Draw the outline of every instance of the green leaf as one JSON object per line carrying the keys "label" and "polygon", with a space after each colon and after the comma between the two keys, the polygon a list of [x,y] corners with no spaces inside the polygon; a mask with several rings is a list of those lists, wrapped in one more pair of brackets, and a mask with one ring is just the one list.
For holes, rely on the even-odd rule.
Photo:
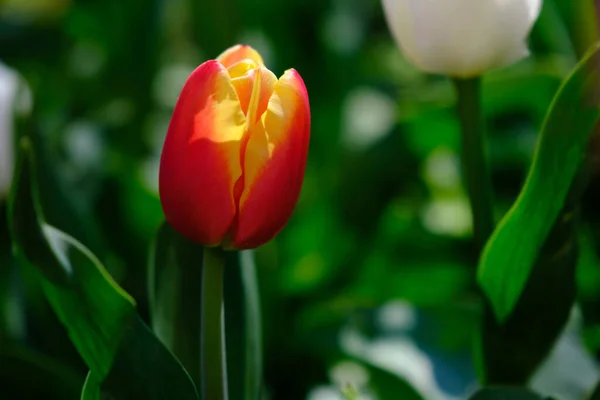
{"label": "green leaf", "polygon": [[96,377],[94,373],[90,371],[88,374],[83,387],[81,395],[81,400],[101,400],[101,380]]}
{"label": "green leaf", "polygon": [[80,391],[84,376],[72,370],[58,361],[43,354],[24,347],[14,342],[10,342],[2,337],[0,349],[0,395],[6,399],[75,399]]}
{"label": "green leaf", "polygon": [[423,397],[408,383],[402,378],[384,369],[371,365],[367,365],[370,376],[370,385],[380,400],[393,400],[397,399],[410,400],[423,400]]}
{"label": "green leaf", "polygon": [[198,399],[193,383],[179,363],[147,328],[136,313],[134,300],[115,283],[94,255],[76,240],[45,222],[38,204],[31,147],[25,139],[21,147],[21,159],[15,175],[9,205],[9,224],[15,253],[24,266],[33,266],[49,302],[67,331],[71,340],[91,371],[91,378],[87,380],[84,391],[84,399],[96,398],[107,393],[115,400],[137,398],[162,399]]}
{"label": "green leaf", "polygon": [[576,293],[575,274],[578,255],[576,222],[573,216],[575,210],[571,207],[565,209],[544,243],[537,261],[514,310],[504,322],[499,324],[488,304],[484,310],[483,330],[482,331],[483,381],[488,384],[502,384],[525,385],[540,363],[544,360],[562,331],[571,311]]}
{"label": "green leaf", "polygon": [[539,400],[550,399],[541,396],[524,388],[518,387],[492,387],[481,389],[468,399],[471,400]]}
{"label": "green leaf", "polygon": [[[150,311],[153,330],[162,341],[180,360],[198,384],[200,377],[200,306],[203,247],[184,238],[171,228],[168,224],[164,223],[158,231],[150,256],[148,289],[150,294]],[[224,279],[224,296],[228,383],[229,398],[260,399],[262,388],[262,339],[259,294],[252,251],[226,252]],[[197,314],[198,318],[189,317]]]}
{"label": "green leaf", "polygon": [[600,58],[600,46],[595,46],[564,82],[551,105],[542,130],[532,165],[525,184],[517,200],[498,226],[484,249],[478,270],[478,280],[489,299],[495,314],[499,321],[504,321],[512,311],[516,304],[538,257],[538,253],[565,204],[569,191],[585,157],[588,143],[594,127],[600,116],[597,100],[593,95],[599,83],[600,71],[597,66]]}
{"label": "green leaf", "polygon": [[16,175],[9,204],[9,224],[15,252],[18,259],[24,263],[31,263],[40,273],[40,281],[47,298],[61,321],[66,326],[71,340],[88,366],[102,377],[108,374],[124,328],[135,313],[135,302],[111,278],[98,261],[83,245],[64,233],[45,223],[37,202],[37,195],[33,190],[33,162],[29,145],[25,141],[20,171]]}
{"label": "green leaf", "polygon": [[399,399],[406,400],[424,400],[420,393],[415,389],[403,378],[385,369],[364,360],[355,360],[367,369],[369,378],[368,385],[375,393],[378,399],[383,400],[395,400]]}
{"label": "green leaf", "polygon": [[179,235],[165,222],[159,229],[151,250],[149,261],[148,283],[149,303],[152,330],[169,349],[177,356],[198,386],[200,382],[200,306],[203,247],[192,242]]}
{"label": "green leaf", "polygon": [[121,399],[145,399],[150,400],[173,399],[195,399],[199,398],[189,376],[180,364],[174,360],[173,356],[157,339],[139,317],[136,317],[133,323],[125,333],[110,373],[102,384],[93,371],[88,374],[82,396],[82,400],[94,400],[102,398]]}
{"label": "green leaf", "polygon": [[[90,202],[87,196],[95,190],[84,190],[72,180],[68,178],[63,165],[65,154],[58,154],[53,147],[57,144],[51,139],[52,133],[40,122],[43,118],[36,102],[30,116],[24,116],[17,118],[17,129],[16,134],[20,137],[24,135],[28,135],[25,140],[29,141],[32,149],[36,156],[35,173],[37,177],[39,203],[44,206],[44,219],[46,223],[55,226],[60,226],[63,231],[85,243],[87,248],[96,254],[104,255],[107,251],[106,245],[103,241],[95,215],[90,214]],[[86,189],[92,188],[98,178],[92,174],[85,179]]]}
{"label": "green leaf", "polygon": [[252,400],[257,400],[261,399],[263,385],[262,378],[263,369],[262,352],[262,332],[259,294],[253,250],[229,253],[226,262],[224,296],[228,378],[230,398],[240,398]]}

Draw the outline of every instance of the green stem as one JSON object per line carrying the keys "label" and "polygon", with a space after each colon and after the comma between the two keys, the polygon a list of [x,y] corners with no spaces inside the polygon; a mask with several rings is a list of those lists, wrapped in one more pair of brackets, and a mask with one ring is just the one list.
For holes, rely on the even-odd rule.
{"label": "green stem", "polygon": [[224,331],[223,284],[224,251],[220,248],[205,248],[203,260],[201,302],[201,343],[202,365],[202,392],[205,399],[223,400],[227,399],[226,368],[225,362]]}
{"label": "green stem", "polygon": [[489,168],[487,162],[483,120],[480,95],[481,86],[480,77],[465,79],[455,79],[454,81],[458,96],[457,112],[460,121],[462,142],[462,162],[464,178],[473,216],[474,236],[478,248],[482,249],[494,228],[493,205],[493,198]]}
{"label": "green stem", "polygon": [[252,250],[246,250],[239,253],[241,264],[241,275],[244,292],[246,337],[245,350],[246,365],[245,366],[245,392],[246,398],[261,398],[263,361],[262,358],[262,344],[261,315],[257,274],[254,259],[254,254]]}

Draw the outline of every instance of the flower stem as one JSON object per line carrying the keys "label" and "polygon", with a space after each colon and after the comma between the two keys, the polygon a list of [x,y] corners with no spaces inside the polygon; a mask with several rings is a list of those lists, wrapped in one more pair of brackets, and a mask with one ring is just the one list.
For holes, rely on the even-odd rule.
{"label": "flower stem", "polygon": [[205,248],[203,260],[201,300],[201,331],[202,379],[201,379],[203,398],[207,399],[222,400],[227,400],[226,362],[224,340],[223,278],[224,252],[221,248]]}
{"label": "flower stem", "polygon": [[474,236],[478,249],[482,249],[494,228],[493,205],[493,196],[490,176],[486,153],[483,118],[481,108],[481,82],[480,77],[464,79],[454,79],[458,97],[457,111],[460,122],[462,143],[462,160],[463,174],[470,202],[473,218]]}
{"label": "flower stem", "polygon": [[246,341],[245,346],[245,378],[244,382],[245,388],[245,398],[252,399],[252,398],[261,399],[263,362],[262,357],[262,343],[261,316],[258,281],[255,262],[254,261],[254,254],[252,250],[245,250],[239,253],[240,261],[241,275],[244,292]]}

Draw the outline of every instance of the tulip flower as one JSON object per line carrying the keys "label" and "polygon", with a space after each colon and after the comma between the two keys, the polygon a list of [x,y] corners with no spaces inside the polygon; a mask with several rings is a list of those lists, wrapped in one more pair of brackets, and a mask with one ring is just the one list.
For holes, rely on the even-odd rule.
{"label": "tulip flower", "polygon": [[15,103],[19,86],[19,79],[17,74],[0,62],[0,202],[9,194],[14,166],[14,132],[13,121],[15,109]]}
{"label": "tulip flower", "polygon": [[459,78],[467,78],[477,76],[491,69],[511,64],[529,55],[526,39],[540,12],[542,0],[382,0],[385,17],[396,41],[409,61],[426,72],[437,73]]}
{"label": "tulip flower", "polygon": [[184,236],[202,245],[238,249],[254,248],[272,239],[283,227],[289,218],[297,201],[303,179],[310,133],[310,112],[307,92],[301,76],[293,69],[287,70],[279,79],[265,67],[261,56],[250,46],[238,45],[227,50],[214,60],[207,61],[194,70],[185,83],[175,107],[166,137],[160,163],[159,180],[160,199],[167,220],[174,229]]}

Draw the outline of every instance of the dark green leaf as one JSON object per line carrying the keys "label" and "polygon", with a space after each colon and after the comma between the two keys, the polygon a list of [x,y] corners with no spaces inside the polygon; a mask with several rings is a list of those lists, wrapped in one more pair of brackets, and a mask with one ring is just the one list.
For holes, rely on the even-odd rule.
{"label": "dark green leaf", "polygon": [[600,115],[597,99],[593,96],[599,82],[600,72],[598,65],[600,54],[600,47],[596,46],[578,65],[571,75],[567,78],[555,98],[545,121],[531,169],[524,187],[518,199],[496,229],[485,248],[479,266],[478,279],[490,301],[497,318],[502,322],[509,316],[516,304],[538,257],[538,253],[565,204],[570,189],[585,156],[590,136]]}
{"label": "dark green leaf", "polygon": [[[159,230],[150,256],[149,275],[150,310],[153,330],[162,341],[180,360],[198,384],[200,377],[200,307],[202,260],[203,247],[183,238],[165,222]],[[224,284],[224,295],[228,382],[230,398],[259,399],[262,388],[262,345],[261,322],[257,284],[252,251],[226,252]]]}
{"label": "dark green leaf", "polygon": [[575,274],[578,254],[577,239],[573,209],[569,208],[564,211],[550,233],[541,250],[541,254],[537,261],[515,308],[506,321],[499,323],[488,305],[485,309],[482,337],[483,365],[484,382],[488,384],[503,384],[524,385],[538,366],[545,358],[560,334],[570,314],[576,291]]}
{"label": "dark green leaf", "polygon": [[362,361],[361,364],[367,369],[369,376],[369,386],[376,394],[378,399],[383,400],[395,400],[399,399],[406,400],[423,400],[423,397],[407,382],[403,378],[384,369],[367,362]]}
{"label": "dark green leaf", "polygon": [[[30,116],[21,116],[16,119],[16,137],[21,137],[28,143],[36,157],[36,162],[33,166],[39,190],[36,194],[40,198],[36,200],[44,209],[44,221],[53,226],[60,226],[62,230],[70,235],[79,239],[89,249],[96,254],[105,255],[107,251],[106,245],[102,240],[96,218],[89,214],[89,204],[84,191],[68,178],[61,167],[65,155],[57,155],[53,148],[53,143],[48,137],[52,135],[44,125],[39,121],[43,119],[36,104]],[[86,182],[94,186],[95,176],[86,176]]]}
{"label": "dark green leaf", "polygon": [[4,399],[34,399],[59,400],[76,399],[80,392],[84,377],[57,361],[42,354],[23,347],[15,343],[9,343],[5,338],[1,338],[2,344],[0,348],[0,397]]}
{"label": "dark green leaf", "polygon": [[225,306],[227,359],[229,392],[230,398],[240,398],[252,400],[260,400],[262,390],[262,334],[259,295],[254,253],[251,249],[240,252],[229,253],[226,261],[224,299]]}
{"label": "dark green leaf", "polygon": [[114,399],[145,399],[150,400],[173,399],[199,399],[195,389],[191,382],[190,378],[179,363],[175,361],[169,352],[152,333],[139,317],[136,317],[133,323],[126,331],[110,372],[102,384],[92,370],[88,375],[81,400]]}
{"label": "dark green leaf", "polygon": [[[93,254],[73,238],[46,223],[38,205],[31,147],[24,141],[21,161],[17,170],[9,205],[9,220],[15,252],[25,265],[32,264],[38,272],[37,276],[52,307],[67,330],[69,337],[92,372],[84,391],[84,398],[97,398],[97,383],[101,382],[102,393],[108,393],[115,399],[147,398],[156,399],[198,399],[194,385],[178,362],[150,332],[136,314],[134,300],[116,284]],[[143,392],[143,397],[136,396]]]}
{"label": "dark green leaf", "polygon": [[47,297],[62,323],[66,326],[71,340],[89,367],[102,377],[106,376],[111,366],[125,325],[135,313],[135,302],[110,277],[98,261],[83,245],[64,233],[49,225],[45,224],[33,190],[33,162],[29,146],[26,142],[23,149],[24,158],[21,162],[21,169],[16,176],[9,205],[9,222],[16,256],[24,262],[30,262],[40,273],[40,281]]}
{"label": "dark green leaf", "polygon": [[[379,400],[394,400],[398,399],[407,400],[424,400],[420,393],[415,389],[402,377],[372,363],[366,360],[362,357],[349,356],[350,360],[359,364],[366,369],[368,376],[368,388],[373,391]],[[345,382],[338,382],[345,386]]]}
{"label": "dark green leaf", "polygon": [[165,345],[177,356],[196,383],[200,384],[200,310],[201,280],[203,247],[189,241],[178,234],[165,222],[160,228],[151,251],[149,262],[148,285],[152,329]]}
{"label": "dark green leaf", "polygon": [[94,373],[90,371],[88,374],[83,387],[81,395],[81,400],[101,400],[101,380],[96,377]]}

